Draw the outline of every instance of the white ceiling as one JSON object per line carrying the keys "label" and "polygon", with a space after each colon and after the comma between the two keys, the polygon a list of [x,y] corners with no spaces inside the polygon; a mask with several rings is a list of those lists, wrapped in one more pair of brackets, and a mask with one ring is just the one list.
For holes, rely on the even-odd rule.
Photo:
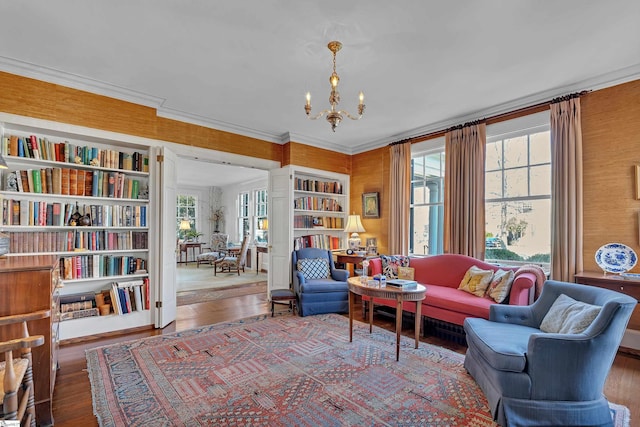
{"label": "white ceiling", "polygon": [[[583,89],[593,89],[640,78],[640,0],[576,0],[550,1],[530,0],[390,1],[386,0],[318,1],[253,0],[231,1],[194,0],[186,1],[151,0],[32,0],[0,2],[0,70],[11,72],[156,107],[159,115],[281,143],[291,140],[353,154],[392,142]],[[358,91],[364,90],[367,109],[360,122],[344,121],[333,134],[326,120],[308,121],[304,113],[304,94],[310,90],[315,112],[328,106],[331,54],[325,45],[334,38],[344,44],[337,58],[337,71],[340,76],[341,107],[355,114]]]}

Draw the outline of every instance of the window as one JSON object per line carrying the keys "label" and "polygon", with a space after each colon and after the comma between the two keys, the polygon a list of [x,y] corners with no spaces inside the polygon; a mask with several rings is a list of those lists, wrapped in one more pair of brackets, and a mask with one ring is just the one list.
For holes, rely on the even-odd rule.
{"label": "window", "polygon": [[255,238],[256,243],[263,244],[267,244],[268,234],[268,221],[267,217],[268,211],[268,205],[267,190],[262,189],[254,191],[255,209],[255,214],[256,222],[254,227],[255,233],[254,240]]}
{"label": "window", "polygon": [[251,232],[250,216],[249,201],[249,192],[243,192],[239,193],[238,200],[238,219],[239,241],[242,241],[245,235]]}
{"label": "window", "polygon": [[[188,238],[190,233],[197,233],[197,197],[190,195],[178,195],[176,205],[176,229],[178,237],[182,239]],[[180,224],[183,219],[189,220],[190,226],[190,230],[180,230]]]}
{"label": "window", "polygon": [[550,262],[551,220],[551,165],[550,132],[546,126],[511,133],[505,136],[487,138],[485,182],[486,260],[533,262],[545,264]]}
{"label": "window", "polygon": [[436,153],[413,155],[411,163],[411,194],[410,217],[410,254],[438,254],[443,252],[443,248],[444,176],[445,160],[444,149],[440,148]]}

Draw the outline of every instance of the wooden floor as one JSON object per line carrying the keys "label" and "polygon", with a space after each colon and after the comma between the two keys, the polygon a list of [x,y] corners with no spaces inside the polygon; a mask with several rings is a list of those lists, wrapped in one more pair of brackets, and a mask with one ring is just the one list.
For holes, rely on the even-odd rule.
{"label": "wooden floor", "polygon": [[[184,330],[203,325],[243,318],[270,312],[265,295],[254,294],[179,307],[177,311],[177,320],[162,330],[151,329],[135,333],[110,337],[84,342],[64,345],[60,347],[59,360],[60,368],[57,375],[53,405],[54,418],[56,426],[97,426],[97,421],[93,414],[90,385],[86,369],[85,350],[91,348],[134,339]],[[628,406],[631,412],[631,427],[640,426],[640,357],[618,353],[606,384],[605,395],[610,401]],[[431,337],[421,338],[422,341],[445,346],[455,351],[463,353],[466,349],[461,345]],[[388,317],[375,315],[374,321],[378,326],[394,330],[394,321]],[[402,332],[412,338],[413,332],[410,328]]]}

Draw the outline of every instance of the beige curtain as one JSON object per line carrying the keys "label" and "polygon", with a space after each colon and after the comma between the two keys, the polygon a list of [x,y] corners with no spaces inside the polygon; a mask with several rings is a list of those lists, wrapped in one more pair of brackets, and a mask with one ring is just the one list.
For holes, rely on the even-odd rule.
{"label": "beige curtain", "polygon": [[389,204],[390,208],[389,231],[389,247],[388,249],[390,254],[402,254],[407,255],[409,248],[409,214],[411,175],[411,143],[400,143],[390,146],[390,194]]}
{"label": "beige curtain", "polygon": [[444,219],[444,252],[449,253],[466,255],[479,259],[484,259],[485,251],[485,165],[486,143],[486,127],[484,123],[470,125],[447,132],[445,136],[445,158]]}
{"label": "beige curtain", "polygon": [[550,119],[551,129],[552,171],[552,212],[551,279],[573,282],[575,274],[583,269],[582,251],[583,247],[583,206],[582,159],[582,145],[580,99],[574,98],[551,104],[551,115]]}

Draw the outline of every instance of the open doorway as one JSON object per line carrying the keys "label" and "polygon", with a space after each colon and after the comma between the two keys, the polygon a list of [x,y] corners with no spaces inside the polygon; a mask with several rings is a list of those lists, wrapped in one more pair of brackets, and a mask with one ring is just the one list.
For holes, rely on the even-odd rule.
{"label": "open doorway", "polygon": [[[266,287],[268,263],[264,253],[259,252],[259,246],[266,245],[268,238],[266,195],[269,174],[267,170],[224,163],[211,159],[205,159],[179,155],[177,167],[177,195],[176,224],[179,241],[176,246],[176,288],[178,295],[178,303],[192,300],[197,303],[202,294],[215,293],[217,289],[232,289],[232,292],[251,292],[251,289],[240,289],[263,282],[266,293]],[[218,272],[214,274],[215,265],[211,263],[197,263],[198,254],[212,250],[211,239],[212,234],[228,236],[229,248],[241,248],[243,236],[249,234],[244,272]],[[180,230],[180,223],[189,222],[189,228]]]}

